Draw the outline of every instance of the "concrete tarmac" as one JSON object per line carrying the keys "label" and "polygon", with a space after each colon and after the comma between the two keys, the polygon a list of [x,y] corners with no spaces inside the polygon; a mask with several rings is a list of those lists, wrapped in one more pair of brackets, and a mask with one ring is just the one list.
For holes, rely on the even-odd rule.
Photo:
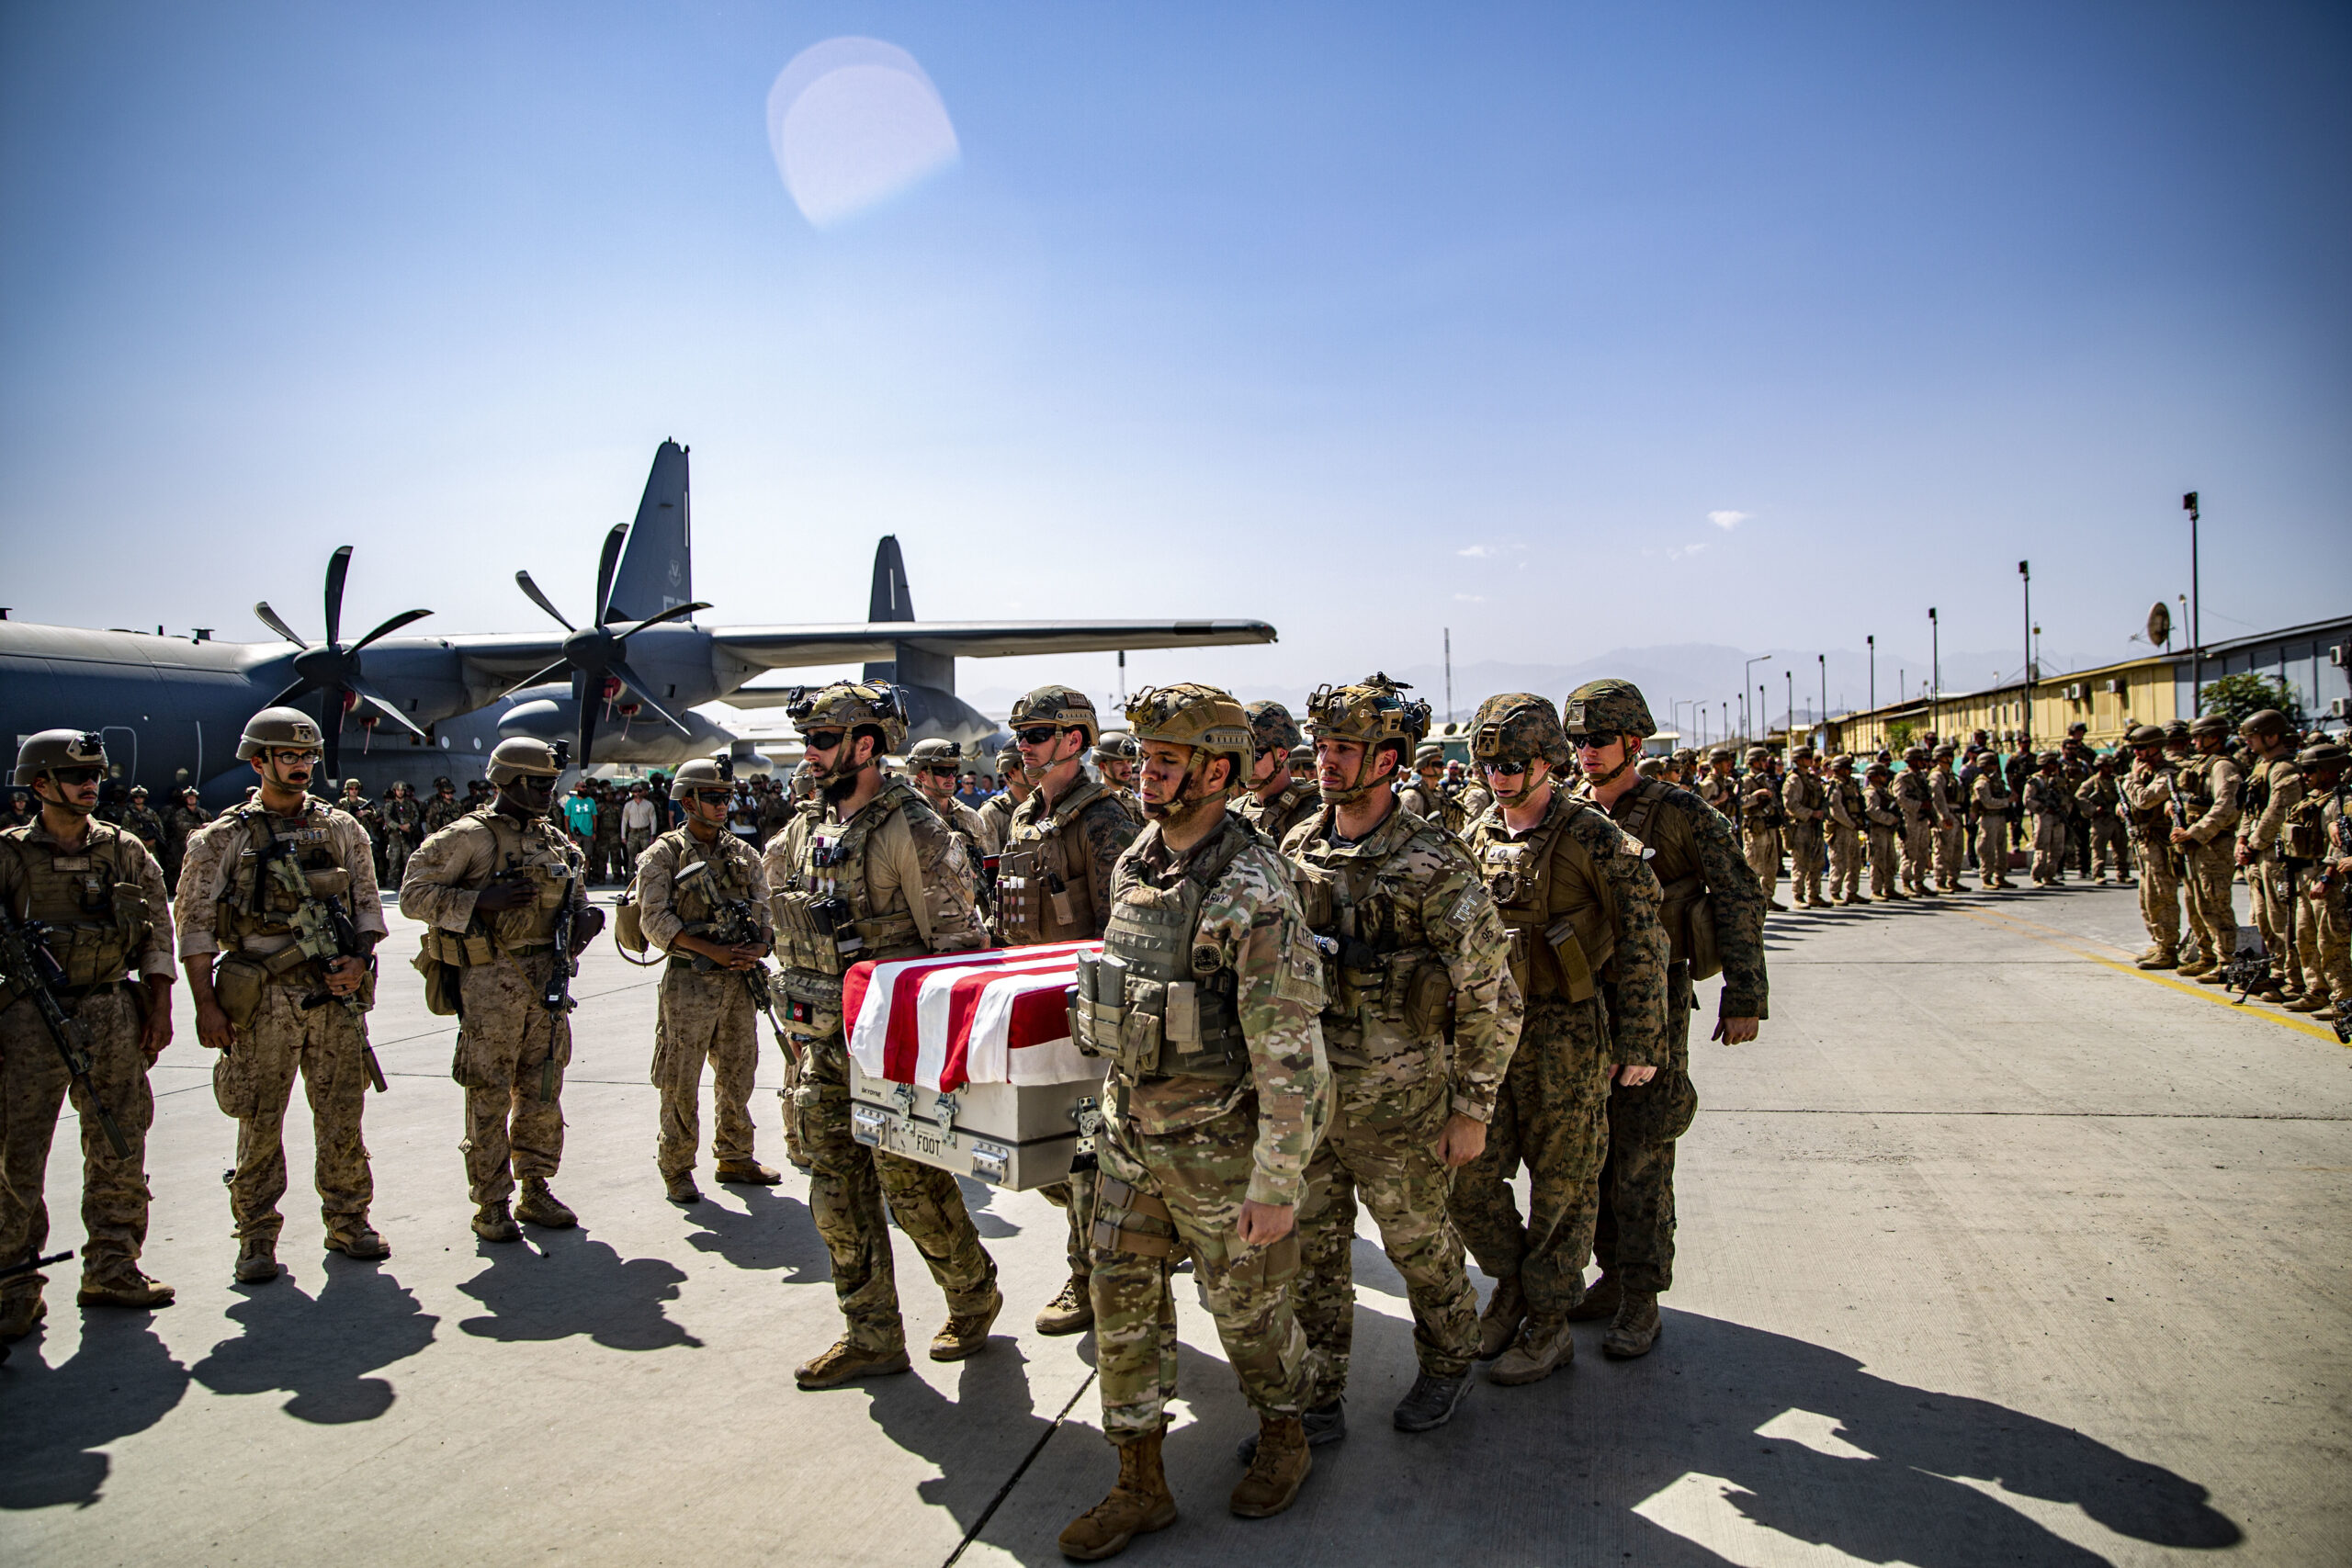
{"label": "concrete tarmac", "polygon": [[[2352,1561],[2347,1404],[2352,1055],[2310,1021],[2129,968],[2141,939],[2131,891],[2069,887],[1772,917],[1772,1017],[1752,1046],[1693,1045],[1702,1111],[1680,1151],[1680,1265],[1656,1352],[1616,1364],[1583,1327],[1574,1369],[1526,1389],[1477,1385],[1451,1427],[1408,1438],[1387,1422],[1413,1371],[1403,1289],[1368,1231],[1355,1250],[1360,1299],[1349,1440],[1327,1449],[1291,1513],[1247,1523],[1225,1511],[1248,1419],[1205,1314],[1182,1291],[1184,1394],[1166,1451],[1182,1517],[1130,1548],[1126,1562],[1531,1564],[2134,1563],[2214,1560],[2318,1564]],[[833,1338],[840,1320],[797,1177],[773,1190],[717,1189],[686,1211],[666,1204],[653,1167],[652,980],[600,945],[583,966],[560,1193],[583,1224],[490,1247],[468,1231],[449,1022],[425,1014],[398,922],[373,1031],[393,1090],[368,1100],[385,1264],[321,1254],[303,1115],[290,1116],[286,1278],[236,1287],[222,1172],[234,1148],[183,998],[178,1037],[158,1067],[150,1271],[179,1287],[179,1303],[153,1314],[75,1309],[73,1264],[51,1270],[51,1316],[0,1369],[0,1562],[68,1566],[133,1562],[1057,1563],[1057,1532],[1104,1493],[1116,1467],[1100,1431],[1090,1340],[1040,1338],[1029,1320],[1063,1279],[1063,1218],[1038,1198],[967,1187],[1009,1299],[989,1351],[946,1367],[921,1354],[944,1307],[911,1247],[897,1248],[914,1374],[811,1395],[793,1388],[791,1368]],[[71,1116],[50,1171],[53,1252],[81,1242]],[[783,1164],[772,1045],[754,1107],[763,1159]]]}

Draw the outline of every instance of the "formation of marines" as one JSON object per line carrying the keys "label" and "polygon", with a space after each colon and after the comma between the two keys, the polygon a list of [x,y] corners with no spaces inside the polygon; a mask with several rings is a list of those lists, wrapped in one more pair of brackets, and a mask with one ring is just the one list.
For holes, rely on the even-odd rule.
{"label": "formation of marines", "polygon": [[[1068,1212],[1069,1277],[1035,1319],[1045,1334],[1092,1332],[1116,1481],[1060,1538],[1067,1556],[1100,1560],[1176,1517],[1160,1456],[1177,1363],[1173,1278],[1191,1269],[1258,1425],[1228,1506],[1250,1518],[1289,1507],[1321,1446],[1345,1438],[1357,1205],[1368,1208],[1411,1303],[1417,1377],[1391,1416],[1408,1433],[1446,1424],[1479,1365],[1502,1387],[1540,1382],[1573,1359],[1572,1324],[1605,1321],[1604,1352],[1634,1359],[1656,1345],[1675,1257],[1674,1149],[1697,1112],[1689,1047],[1700,982],[1721,976],[1713,1039],[1751,1042],[1769,1011],[1763,928],[1786,859],[1800,905],[1955,892],[1966,830],[1976,836],[1987,888],[2007,885],[2012,811],[2030,811],[2033,874],[2059,876],[2075,802],[2103,877],[2136,863],[2153,944],[2143,964],[2207,978],[2232,951],[2231,875],[2243,870],[2291,1005],[2348,998],[2344,886],[2352,870],[2342,746],[2291,749],[2276,714],[2247,719],[2241,771],[2220,720],[2133,733],[2129,773],[2098,758],[2073,786],[2056,752],[2019,779],[1942,744],[1867,765],[1811,754],[1645,758],[1656,722],[1630,682],[1488,697],[1468,728],[1474,781],[1429,745],[1430,708],[1381,674],[1314,692],[1302,716],[1192,682],[1141,692],[1111,734],[1082,691],[1047,685],[1014,705],[1002,792],[976,811],[956,797],[960,749],[907,740],[904,700],[887,682],[804,691],[790,708],[807,750],[778,826],[755,842],[736,829],[741,792],[721,761],[687,762],[667,784],[679,824],[632,844],[619,940],[663,966],[652,1061],[656,1170],[673,1203],[698,1203],[699,1084],[714,1080],[716,1179],[770,1186],[748,1108],[763,1017],[786,1052],[786,1141],[831,1262],[842,1334],[795,1371],[810,1390],[909,1368],[889,1225],[914,1244],[948,1308],[927,1353],[947,1362],[982,1352],[1005,1299],[954,1178],[854,1136],[842,987],[853,964],[1027,943],[1094,942],[1073,987],[1073,1043],[1106,1064],[1100,1131],[1049,1197]],[[386,1258],[361,1127],[383,917],[375,843],[357,816],[311,793],[322,737],[308,715],[279,707],[254,716],[237,750],[257,776],[247,799],[181,833],[95,817],[107,761],[97,735],[48,730],[20,747],[15,780],[40,803],[37,820],[0,832],[0,906],[13,945],[0,1025],[0,1258],[38,1258],[48,1231],[41,1181],[62,1100],[83,1111],[85,1306],[165,1306],[173,1288],[141,1273],[149,1066],[169,1043],[175,962],[187,980],[220,1108],[239,1124],[229,1192],[240,1282],[274,1279],[287,1177],[281,1128],[298,1072],[312,1112],[324,1246],[359,1259]],[[426,928],[414,963],[431,1011],[458,1020],[452,1076],[464,1089],[463,1164],[483,1243],[578,1222],[551,1189],[562,1157],[572,971],[606,917],[586,896],[592,856],[555,819],[562,756],[538,740],[502,741],[471,807],[437,789],[400,862],[400,907]],[[0,1342],[25,1335],[44,1311],[40,1273],[0,1277]],[[2176,888],[2199,947],[2183,964]],[[1482,1305],[1468,1258],[1495,1283]]]}

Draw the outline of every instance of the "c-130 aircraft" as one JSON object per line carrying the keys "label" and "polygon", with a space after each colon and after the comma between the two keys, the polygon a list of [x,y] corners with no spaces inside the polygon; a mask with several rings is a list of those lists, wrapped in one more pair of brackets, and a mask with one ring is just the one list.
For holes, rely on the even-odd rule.
{"label": "c-130 aircraft", "polygon": [[[594,606],[579,624],[565,616],[524,570],[515,574],[523,592],[562,626],[561,633],[394,636],[430,611],[405,611],[346,644],[340,618],[352,547],[334,550],[324,581],[325,638],[313,643],[265,603],[254,610],[285,641],[243,643],[0,621],[0,721],[17,737],[60,726],[100,730],[119,783],[160,791],[183,774],[213,807],[242,797],[253,776],[234,757],[238,731],[259,708],[286,702],[318,712],[327,741],[322,792],[361,775],[371,796],[400,779],[429,795],[435,776],[479,777],[487,750],[510,735],[571,740],[573,763],[661,765],[729,750],[750,763],[750,745],[689,709],[718,699],[754,707],[781,702],[780,689],[742,688],[766,671],[863,660],[865,676],[899,683],[910,707],[910,738],[984,742],[997,728],[955,694],[955,659],[1273,642],[1275,628],[1261,621],[916,622],[896,536],[878,544],[867,620],[860,623],[705,628],[690,618],[711,605],[693,597],[688,449],[668,440],[658,448],[635,520],[613,527],[603,541]],[[354,729],[362,738],[357,757],[345,748]]]}

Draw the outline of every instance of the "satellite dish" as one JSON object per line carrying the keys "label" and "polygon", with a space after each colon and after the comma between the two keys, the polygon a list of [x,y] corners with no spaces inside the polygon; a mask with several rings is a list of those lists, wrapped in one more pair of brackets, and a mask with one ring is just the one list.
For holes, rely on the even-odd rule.
{"label": "satellite dish", "polygon": [[2152,646],[2161,648],[2168,643],[2172,625],[2170,613],[2166,604],[2160,600],[2154,604],[2148,615],[2145,628],[2147,639]]}

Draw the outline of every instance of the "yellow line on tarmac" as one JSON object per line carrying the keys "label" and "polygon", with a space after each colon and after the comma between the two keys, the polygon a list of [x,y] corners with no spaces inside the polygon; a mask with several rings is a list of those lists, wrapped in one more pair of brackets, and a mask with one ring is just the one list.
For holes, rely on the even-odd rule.
{"label": "yellow line on tarmac", "polygon": [[2075,945],[2070,933],[1999,912],[1954,907],[1953,912],[2058,949],[2121,974],[2155,984],[2224,1009],[2242,1017],[2256,1019],[2332,1043],[2346,1044],[2337,1040],[2334,1030],[2294,1016],[2281,1016],[2271,1011],[2240,1005],[2207,987],[2174,977],[2163,972],[2141,970],[2134,964],[2117,962]]}

